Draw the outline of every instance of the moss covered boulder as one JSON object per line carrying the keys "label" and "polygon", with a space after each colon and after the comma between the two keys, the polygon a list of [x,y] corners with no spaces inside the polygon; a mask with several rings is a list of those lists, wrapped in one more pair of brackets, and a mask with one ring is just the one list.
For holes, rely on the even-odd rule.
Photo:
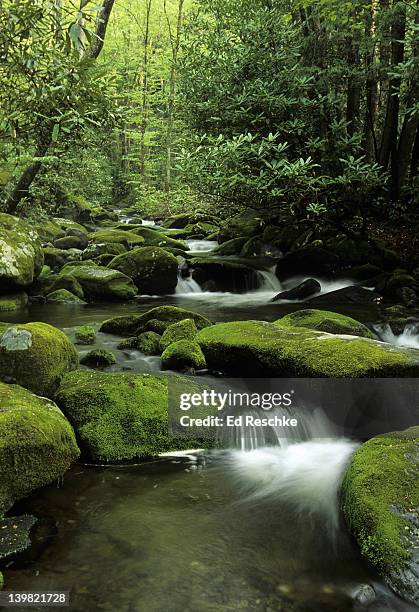
{"label": "moss covered boulder", "polygon": [[59,289],[48,294],[47,294],[46,298],[48,303],[62,304],[71,305],[77,305],[82,306],[87,304],[86,302],[75,295],[71,292],[65,289]]}
{"label": "moss covered boulder", "polygon": [[95,259],[103,255],[111,255],[115,256],[120,255],[127,252],[127,248],[121,243],[116,242],[114,243],[97,243],[91,244],[83,251],[82,258],[84,260]]}
{"label": "moss covered boulder", "polygon": [[276,321],[275,325],[285,328],[299,327],[327,332],[333,334],[351,335],[374,339],[374,335],[365,325],[350,317],[333,312],[313,309],[305,309],[290,314]]}
{"label": "moss covered boulder", "polygon": [[198,343],[191,340],[184,339],[176,341],[168,346],[164,351],[162,355],[162,366],[165,370],[170,369],[183,372],[191,370],[202,370],[206,368],[206,362],[205,357]]}
{"label": "moss covered boulder", "polygon": [[317,331],[298,328],[282,328],[277,325],[258,321],[246,321],[219,324],[200,331],[196,338],[202,349],[209,367],[232,375],[245,376],[311,377],[340,378],[376,377],[417,377],[419,373],[419,350],[397,347],[377,341],[353,336],[339,336]]}
{"label": "moss covered boulder", "polygon": [[56,389],[63,374],[68,371],[75,369],[78,365],[78,357],[76,349],[67,337],[62,331],[47,324],[31,322],[27,324],[12,325],[0,322],[0,380],[10,383],[17,383],[40,395],[50,396]]}
{"label": "moss covered boulder", "polygon": [[67,290],[82,300],[84,299],[84,293],[82,287],[76,278],[68,274],[62,273],[55,274],[51,273],[45,273],[31,287],[29,291],[31,295],[46,295],[59,290]]}
{"label": "moss covered boulder", "polygon": [[108,243],[106,244],[118,243],[123,245],[127,249],[140,246],[144,244],[144,238],[130,231],[118,230],[103,230],[89,235],[92,243]]}
{"label": "moss covered boulder", "polygon": [[71,235],[67,235],[61,238],[57,238],[54,242],[54,247],[59,249],[66,250],[73,249],[84,250],[87,246],[88,241],[86,236],[83,233],[81,236]]}
{"label": "moss covered boulder", "polygon": [[75,331],[75,336],[76,344],[83,345],[91,345],[95,342],[96,336],[96,331],[94,327],[89,325],[84,325],[76,328]]}
{"label": "moss covered boulder", "polygon": [[160,342],[160,346],[162,353],[171,344],[180,340],[186,340],[193,341],[198,332],[194,319],[185,319],[167,327],[162,336]]}
{"label": "moss covered boulder", "polygon": [[145,227],[139,227],[132,231],[137,235],[140,236],[144,239],[144,246],[152,246],[164,248],[169,248],[176,249],[181,251],[185,251],[190,250],[188,246],[185,242],[171,238],[168,236],[157,230]]}
{"label": "moss covered boulder", "polygon": [[41,242],[38,233],[26,222],[19,218],[4,213],[0,213],[0,283],[1,293],[6,293],[12,290],[28,287],[35,280],[42,270],[44,260]]}
{"label": "moss covered boulder", "polygon": [[264,221],[259,212],[251,209],[248,209],[231,217],[226,220],[218,236],[219,243],[223,243],[229,240],[240,237],[245,237],[249,238],[263,231]]}
{"label": "moss covered boulder", "polygon": [[[130,315],[117,317],[104,321],[100,329],[101,332],[109,333],[124,336],[132,336],[145,331],[155,331],[162,334],[166,328],[174,323],[187,319],[193,319],[198,330],[212,325],[211,321],[198,313],[173,306],[161,306],[152,309],[145,313],[140,315]],[[158,321],[161,326],[158,326]]]}
{"label": "moss covered boulder", "polygon": [[16,500],[26,496],[34,490],[59,479],[80,455],[72,428],[61,412],[52,401],[36,396],[19,386],[0,383],[0,515],[11,507]]}
{"label": "moss covered boulder", "polygon": [[168,381],[164,376],[140,375],[125,373],[107,373],[88,371],[78,371],[65,376],[57,395],[57,402],[75,428],[84,457],[97,462],[118,462],[157,456],[160,453],[172,450],[201,446],[203,441],[171,438],[168,433]]}
{"label": "moss covered boulder", "polygon": [[143,353],[147,355],[161,355],[160,342],[161,337],[156,333],[152,331],[147,331],[142,333],[137,337],[137,341],[136,348]]}
{"label": "moss covered boulder", "polygon": [[115,257],[109,264],[110,268],[117,270],[132,278],[140,294],[155,295],[162,295],[174,293],[177,285],[178,262],[175,256],[158,247],[145,247],[131,250],[127,253]]}
{"label": "moss covered boulder", "polygon": [[342,507],[349,528],[355,537],[363,554],[378,570],[393,589],[403,597],[419,605],[419,586],[418,573],[419,559],[418,544],[419,522],[419,426],[410,429],[371,439],[357,450],[347,470],[342,487]]}
{"label": "moss covered boulder", "polygon": [[85,296],[90,300],[128,300],[133,298],[138,293],[132,279],[119,271],[99,266],[91,262],[86,262],[80,265],[67,265],[62,269],[63,274],[71,276],[76,279],[83,289]]}
{"label": "moss covered boulder", "polygon": [[27,306],[28,302],[28,296],[25,292],[21,292],[17,294],[4,296],[0,296],[0,312],[8,312],[18,310]]}
{"label": "moss covered boulder", "polygon": [[103,349],[94,349],[89,352],[80,359],[80,363],[89,367],[94,368],[100,368],[98,369],[109,367],[116,364],[116,358],[113,352]]}

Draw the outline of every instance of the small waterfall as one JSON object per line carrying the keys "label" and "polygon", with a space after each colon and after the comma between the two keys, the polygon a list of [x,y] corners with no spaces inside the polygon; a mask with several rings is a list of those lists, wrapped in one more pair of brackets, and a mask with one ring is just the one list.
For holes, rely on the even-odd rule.
{"label": "small waterfall", "polygon": [[187,244],[188,244],[191,252],[198,252],[202,253],[211,251],[212,249],[216,247],[218,243],[216,241],[202,240],[187,240]]}
{"label": "small waterfall", "polygon": [[155,226],[156,224],[154,220],[142,220],[142,225],[145,226]]}
{"label": "small waterfall", "polygon": [[176,289],[176,294],[179,295],[194,294],[198,294],[202,293],[201,287],[199,285],[191,276],[184,279],[179,273],[178,279],[178,283]]}
{"label": "small waterfall", "polygon": [[375,325],[374,330],[383,342],[386,342],[398,346],[414,348],[419,349],[419,323],[411,323],[406,326],[401,334],[395,335],[389,324],[381,325]]}
{"label": "small waterfall", "polygon": [[267,427],[251,428],[233,428],[228,431],[229,442],[235,449],[229,451],[224,458],[235,482],[241,492],[241,497],[250,501],[260,502],[267,500],[289,503],[297,512],[322,515],[328,528],[333,532],[339,528],[339,491],[345,470],[358,444],[344,438],[337,438],[332,426],[324,412],[320,408],[310,412],[300,408],[298,415],[289,409],[269,411],[269,416],[279,416],[298,417],[298,428],[292,429]]}
{"label": "small waterfall", "polygon": [[259,286],[257,291],[262,293],[273,292],[277,293],[282,291],[282,287],[280,282],[275,273],[277,267],[274,267],[269,270],[259,270],[256,272],[258,280]]}

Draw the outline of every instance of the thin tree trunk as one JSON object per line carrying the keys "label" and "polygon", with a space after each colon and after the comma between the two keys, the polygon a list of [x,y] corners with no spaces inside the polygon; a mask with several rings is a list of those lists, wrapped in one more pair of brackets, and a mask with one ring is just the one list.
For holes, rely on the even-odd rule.
{"label": "thin tree trunk", "polygon": [[[379,161],[383,168],[387,169],[391,156],[393,159],[393,172],[395,169],[395,162],[394,158],[397,154],[398,123],[399,119],[400,103],[400,89],[401,81],[400,76],[390,76],[389,88],[386,112],[381,143]],[[406,8],[403,2],[398,2],[395,8],[395,13],[391,30],[391,63],[390,70],[394,71],[397,67],[404,59],[404,44],[406,28]]]}
{"label": "thin tree trunk", "polygon": [[[40,137],[36,145],[35,152],[35,161],[30,164],[23,172],[12,192],[6,201],[5,210],[9,213],[15,213],[20,202],[23,198],[28,196],[30,187],[43,165],[43,160],[47,155],[53,139],[54,121],[47,121],[43,129],[40,130]],[[103,0],[102,8],[98,16],[96,27],[95,38],[91,46],[86,52],[82,60],[96,60],[102,50],[107,27],[109,19],[115,0]]]}
{"label": "thin tree trunk", "polygon": [[376,134],[377,104],[378,100],[378,82],[375,74],[376,52],[374,39],[374,35],[376,27],[376,6],[373,2],[367,11],[365,32],[367,41],[371,41],[371,48],[367,48],[365,58],[366,69],[367,73],[366,84],[366,108],[364,124],[364,148],[368,162],[378,161],[378,148]]}
{"label": "thin tree trunk", "polygon": [[166,142],[166,156],[165,179],[165,191],[170,193],[172,178],[172,149],[173,141],[174,119],[176,88],[176,81],[177,63],[180,44],[183,20],[183,12],[184,0],[179,0],[175,39],[172,36],[169,16],[167,12],[166,0],[164,3],[164,8],[168,24],[170,38],[172,50],[172,59],[169,82],[168,115],[167,119]]}
{"label": "thin tree trunk", "polygon": [[141,137],[140,140],[140,171],[142,176],[145,177],[145,162],[146,152],[145,137],[148,126],[148,103],[149,51],[150,27],[150,20],[152,4],[152,0],[146,0],[146,7],[145,30],[143,48],[143,80],[142,84],[143,88],[142,103],[142,120],[140,130]]}
{"label": "thin tree trunk", "polygon": [[348,134],[351,136],[357,131],[360,111],[361,93],[361,89],[359,77],[358,73],[360,61],[359,42],[359,34],[355,31],[351,34],[351,38],[347,43],[347,60],[349,68],[351,72],[348,81],[347,97],[346,116]]}

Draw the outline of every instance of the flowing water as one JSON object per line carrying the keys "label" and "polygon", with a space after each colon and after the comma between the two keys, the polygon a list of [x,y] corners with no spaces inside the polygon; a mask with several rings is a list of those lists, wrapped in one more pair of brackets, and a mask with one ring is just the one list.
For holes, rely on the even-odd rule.
{"label": "flowing water", "polygon": [[[167,457],[137,465],[101,467],[75,465],[59,486],[52,485],[37,492],[14,508],[17,513],[30,512],[41,519],[33,535],[35,544],[29,555],[5,569],[8,590],[71,590],[71,612],[97,611],[137,612],[315,612],[363,610],[405,612],[414,609],[391,593],[362,559],[343,526],[338,504],[339,486],[346,466],[358,442],[337,437],[320,407],[311,417],[302,418],[303,428],[286,441],[272,430],[269,439],[259,430],[250,432],[236,431],[224,444],[224,450]],[[303,278],[279,283],[274,269],[257,271],[257,288],[244,294],[203,292],[194,279],[180,276],[175,296],[157,297],[142,296],[128,304],[98,304],[81,307],[35,305],[19,313],[5,313],[2,318],[9,321],[44,321],[60,327],[73,339],[75,326],[90,323],[98,328],[101,321],[117,315],[143,312],[161,304],[172,304],[201,312],[216,322],[254,318],[271,321],[302,307],[299,303],[269,303],[276,294],[300,282]],[[110,371],[158,372],[161,366],[159,357],[147,357],[138,351],[117,349],[121,338],[98,332],[94,347],[77,347],[81,355],[92,348],[112,349],[118,362]],[[376,305],[359,308],[339,306],[340,311],[370,323],[378,319]],[[320,279],[323,294],[354,283],[350,280],[337,282]],[[209,241],[190,241],[190,249],[198,253],[208,252],[215,246]],[[395,345],[418,336],[405,329],[404,339],[387,336]]]}
{"label": "flowing water", "polygon": [[395,345],[419,349],[419,323],[415,322],[406,325],[402,333],[398,334],[395,334],[389,325],[375,325],[374,328],[381,340]]}

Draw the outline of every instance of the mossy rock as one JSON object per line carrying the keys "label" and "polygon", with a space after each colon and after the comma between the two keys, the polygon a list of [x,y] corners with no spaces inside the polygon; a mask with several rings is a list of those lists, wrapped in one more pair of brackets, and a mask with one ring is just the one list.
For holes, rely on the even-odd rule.
{"label": "mossy rock", "polygon": [[2,565],[10,561],[18,555],[24,552],[31,546],[30,533],[33,526],[37,523],[37,518],[27,514],[25,515],[15,516],[0,518],[0,562]]}
{"label": "mossy rock", "polygon": [[28,295],[24,292],[22,292],[17,294],[4,296],[0,296],[0,312],[8,312],[18,310],[27,306],[28,302]]}
{"label": "mossy rock", "polygon": [[5,382],[13,382],[21,385],[40,395],[51,396],[57,387],[63,374],[68,371],[75,369],[78,365],[78,357],[76,349],[64,333],[60,330],[45,323],[32,322],[25,324],[12,325],[5,323],[0,323],[0,379]]}
{"label": "mossy rock", "polygon": [[47,265],[54,270],[58,270],[74,257],[69,251],[63,249],[59,249],[54,247],[44,247],[43,251],[45,263]]}
{"label": "mossy rock", "polygon": [[[131,336],[144,331],[155,331],[162,334],[168,326],[185,319],[193,319],[198,330],[212,325],[211,321],[205,317],[197,313],[185,309],[172,306],[160,306],[140,315],[130,315],[117,317],[104,321],[100,329],[101,332],[124,336]],[[156,321],[161,322],[161,328],[157,329]],[[150,328],[153,323],[153,329]]]}
{"label": "mossy rock", "polygon": [[259,212],[251,209],[247,209],[227,219],[220,231],[218,238],[219,242],[223,243],[229,240],[240,237],[245,237],[249,238],[263,231],[264,221]]}
{"label": "mossy rock", "polygon": [[[202,440],[182,438],[172,438],[168,433],[168,378],[146,374],[140,375],[125,373],[107,373],[88,371],[79,371],[68,375],[64,378],[57,395],[57,401],[63,411],[75,428],[84,457],[95,462],[117,462],[154,457],[161,453],[173,450],[202,447]],[[188,380],[185,384],[191,387]]]}
{"label": "mossy rock", "polygon": [[141,236],[144,240],[144,246],[152,246],[164,248],[168,247],[179,250],[184,251],[190,250],[188,246],[185,242],[171,238],[162,233],[157,230],[141,226],[132,231],[138,236]]}
{"label": "mossy rock", "polygon": [[72,235],[68,235],[61,238],[56,239],[54,242],[54,247],[62,250],[77,249],[82,250],[86,248],[87,244],[87,237],[84,236],[82,237]]}
{"label": "mossy rock", "polygon": [[143,353],[147,355],[161,355],[160,342],[161,339],[160,335],[152,331],[148,331],[140,334],[137,338],[137,349]]}
{"label": "mossy rock", "polygon": [[200,370],[206,369],[206,362],[205,357],[198,343],[187,339],[176,341],[169,345],[164,351],[162,355],[162,366],[165,370],[170,369],[179,371]]}
{"label": "mossy rock", "polygon": [[211,255],[222,255],[226,256],[235,255],[240,255],[243,247],[249,238],[246,237],[241,237],[237,238],[234,238],[220,244],[212,249]]}
{"label": "mossy rock", "polygon": [[26,496],[36,489],[60,479],[71,465],[80,456],[72,428],[55,404],[51,401],[33,394],[19,386],[0,383],[0,515],[9,509],[15,501]]}
{"label": "mossy rock", "polygon": [[70,229],[75,229],[87,235],[89,231],[82,224],[72,220],[65,218],[57,217],[53,217],[52,221],[59,226],[62,230],[66,232]]}
{"label": "mossy rock", "polygon": [[187,340],[191,341],[194,340],[198,332],[194,319],[185,319],[167,327],[160,340],[160,346],[161,352],[164,352],[171,344],[180,340]]}
{"label": "mossy rock", "polygon": [[257,271],[239,259],[234,261],[221,257],[210,256],[193,257],[190,264],[193,269],[193,279],[205,290],[208,283],[214,288],[210,290],[226,292],[234,292],[243,293],[258,287],[259,280]]}
{"label": "mossy rock", "polygon": [[40,239],[38,233],[25,221],[19,218],[4,213],[0,213],[0,286],[3,293],[27,287],[33,283],[39,275],[42,269],[44,262],[44,258]]}
{"label": "mossy rock", "polygon": [[30,291],[31,295],[46,295],[61,290],[65,290],[77,296],[80,300],[84,300],[84,292],[79,282],[72,276],[62,273],[57,274],[51,274],[40,277],[36,283],[30,287]]}
{"label": "mossy rock", "polygon": [[59,289],[48,294],[46,297],[48,303],[62,304],[73,305],[78,305],[82,306],[87,304],[86,302],[66,289]]}
{"label": "mossy rock", "polygon": [[139,294],[156,295],[174,294],[177,285],[178,263],[176,257],[159,247],[144,247],[131,250],[130,252],[117,256],[109,263],[109,267],[113,269],[118,270],[131,278],[137,287]]}
{"label": "mossy rock", "polygon": [[79,282],[83,289],[85,296],[90,300],[128,300],[133,298],[137,293],[136,288],[131,278],[120,272],[109,268],[98,266],[92,262],[83,262],[82,264],[76,265],[68,265],[63,268],[62,273],[73,277]]}
{"label": "mossy rock", "polygon": [[127,252],[127,248],[122,243],[117,242],[113,243],[97,243],[91,244],[83,251],[82,258],[83,260],[94,259],[102,255],[111,255],[115,256],[120,255]]}
{"label": "mossy rock", "polygon": [[83,325],[85,326],[80,326],[75,329],[75,336],[76,344],[83,345],[89,345],[94,344],[96,337],[96,331],[94,327],[87,325]]}
{"label": "mossy rock", "polygon": [[352,318],[338,313],[313,309],[305,309],[290,314],[276,321],[274,324],[284,328],[292,328],[299,327],[327,332],[333,334],[340,334],[357,336],[366,338],[375,339],[375,335],[363,324]]}
{"label": "mossy rock", "polygon": [[96,349],[91,351],[85,355],[80,359],[80,363],[89,367],[94,368],[102,368],[109,367],[116,364],[116,360],[115,356],[111,351],[102,349]]}
{"label": "mossy rock", "polygon": [[109,243],[107,244],[117,243],[121,244],[127,249],[140,246],[144,244],[144,238],[130,231],[118,230],[104,230],[90,234],[90,240],[94,243]]}
{"label": "mossy rock", "polygon": [[363,554],[383,576],[392,588],[403,597],[419,605],[419,584],[417,578],[418,555],[417,550],[417,538],[419,527],[419,426],[403,431],[393,433],[371,439],[357,450],[346,472],[342,487],[342,507],[349,528],[355,537]]}
{"label": "mossy rock", "polygon": [[299,328],[282,328],[273,324],[257,321],[246,321],[219,324],[200,331],[196,338],[202,349],[209,367],[233,375],[246,376],[311,377],[319,378],[400,377],[417,377],[419,373],[419,350],[397,347],[365,338],[340,336]]}

